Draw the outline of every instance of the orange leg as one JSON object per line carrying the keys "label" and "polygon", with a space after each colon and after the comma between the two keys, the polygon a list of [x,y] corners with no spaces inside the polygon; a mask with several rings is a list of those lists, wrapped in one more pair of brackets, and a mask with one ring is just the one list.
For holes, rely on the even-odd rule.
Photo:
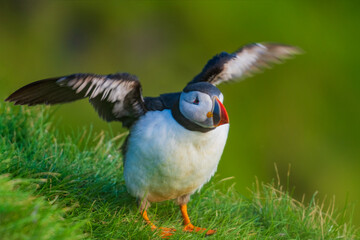
{"label": "orange leg", "polygon": [[152,230],[155,230],[157,227],[150,221],[148,217],[147,212],[145,209],[142,213],[142,216],[145,221],[146,221],[148,225],[150,225]]}
{"label": "orange leg", "polygon": [[[167,237],[172,236],[174,231],[176,231],[176,229],[170,228],[160,227],[159,229],[161,230],[160,235],[163,238],[169,238]],[[145,209],[141,214],[143,218],[147,223],[149,225],[150,225],[152,231],[156,230],[157,228],[150,220],[148,217],[147,212]]]}
{"label": "orange leg", "polygon": [[184,222],[184,226],[183,231],[190,232],[194,232],[192,231],[199,232],[204,232],[206,231],[206,234],[207,236],[216,233],[216,230],[211,230],[205,231],[208,230],[205,228],[195,227],[191,222],[188,215],[187,210],[187,205],[185,204],[181,205],[180,204],[180,208]]}

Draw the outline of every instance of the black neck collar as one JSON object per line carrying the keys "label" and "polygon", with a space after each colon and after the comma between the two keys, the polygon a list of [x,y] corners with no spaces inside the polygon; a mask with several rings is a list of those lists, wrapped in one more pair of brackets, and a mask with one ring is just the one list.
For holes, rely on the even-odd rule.
{"label": "black neck collar", "polygon": [[180,112],[179,105],[180,97],[175,103],[171,109],[171,111],[172,115],[177,122],[182,126],[187,129],[191,131],[196,131],[204,133],[208,132],[215,129],[216,128],[205,128],[198,125],[188,119]]}

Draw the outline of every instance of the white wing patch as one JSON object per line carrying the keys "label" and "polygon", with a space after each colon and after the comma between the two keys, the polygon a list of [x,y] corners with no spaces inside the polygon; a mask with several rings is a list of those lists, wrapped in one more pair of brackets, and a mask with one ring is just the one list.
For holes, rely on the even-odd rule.
{"label": "white wing patch", "polygon": [[141,87],[136,77],[128,74],[105,75],[85,74],[76,74],[70,76],[64,77],[57,80],[56,83],[61,87],[67,87],[73,90],[77,94],[90,99],[90,101],[96,101],[94,107],[107,103],[112,104],[111,113],[115,118],[119,119],[123,117],[136,117],[144,113],[144,109],[142,107],[143,99],[141,95]]}
{"label": "white wing patch", "polygon": [[290,58],[296,54],[302,53],[301,49],[293,46],[273,43],[255,43],[244,46],[236,52],[231,54],[223,52],[223,53],[217,55],[207,63],[202,72],[193,79],[190,83],[205,81],[215,85],[225,82],[237,79],[242,79],[269,67],[276,63],[282,63],[283,60]]}
{"label": "white wing patch", "polygon": [[134,85],[132,82],[107,79],[106,76],[102,77],[91,77],[91,76],[81,79],[74,79],[68,80],[67,76],[57,80],[57,84],[62,87],[66,86],[71,88],[73,90],[78,94],[82,91],[87,87],[88,87],[84,97],[88,97],[91,99],[95,98],[101,94],[101,100],[106,101],[113,103],[117,101],[121,101],[133,89]]}
{"label": "white wing patch", "polygon": [[247,49],[245,49],[238,55],[232,60],[228,62],[224,65],[224,71],[220,78],[224,80],[228,80],[236,78],[240,78],[245,75],[246,75],[246,71],[252,67],[256,62],[264,51],[266,51],[266,47],[261,44],[255,44],[259,47],[256,49],[251,49],[254,51],[250,51]]}
{"label": "white wing patch", "polygon": [[219,75],[219,79],[214,83],[216,84],[222,81],[226,81],[234,79],[242,78],[251,76],[254,73],[260,72],[263,68],[270,68],[272,64],[276,63],[280,63],[284,60],[289,58],[296,54],[299,54],[301,51],[297,48],[292,46],[273,44],[265,44],[255,43],[257,44],[248,45],[244,47],[233,55],[236,55],[233,59],[224,64],[224,68],[223,72]]}

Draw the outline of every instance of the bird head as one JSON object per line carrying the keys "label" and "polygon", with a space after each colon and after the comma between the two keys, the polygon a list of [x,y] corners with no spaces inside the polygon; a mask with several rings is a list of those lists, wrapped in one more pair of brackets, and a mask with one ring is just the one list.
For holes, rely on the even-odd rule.
{"label": "bird head", "polygon": [[218,88],[211,84],[206,82],[200,82],[186,86],[180,96],[179,103],[179,109],[182,115],[189,120],[203,128],[207,128],[212,129],[217,127],[221,125],[229,123],[229,118],[226,110],[223,104],[223,95]]}

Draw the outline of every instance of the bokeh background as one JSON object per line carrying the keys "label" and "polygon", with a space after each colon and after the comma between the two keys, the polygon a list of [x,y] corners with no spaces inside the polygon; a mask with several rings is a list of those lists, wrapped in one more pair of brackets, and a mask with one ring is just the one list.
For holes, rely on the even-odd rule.
{"label": "bokeh background", "polygon": [[[0,98],[4,99],[13,91],[27,83],[44,78],[80,72],[91,72],[103,74],[118,72],[129,72],[137,75],[142,83],[144,96],[156,96],[161,93],[178,91],[197,74],[212,56],[222,51],[235,51],[243,44],[262,41],[287,43],[301,47],[307,53],[263,73],[239,83],[220,85],[231,122],[230,134],[218,171],[221,178],[235,176],[236,188],[246,196],[255,176],[262,181],[268,182],[275,177],[274,162],[278,167],[282,181],[286,184],[286,173],[291,163],[290,187],[295,187],[295,197],[300,199],[305,192],[308,201],[315,191],[319,191],[320,198],[336,196],[337,206],[342,208],[347,200],[351,203],[357,203],[355,210],[355,221],[360,224],[360,186],[360,82],[359,45],[360,25],[359,2],[353,1],[42,1],[23,1],[13,0],[0,2]],[[84,101],[57,107],[54,114],[60,121],[60,126],[65,134],[92,124],[96,130],[124,132],[119,123],[108,124],[101,121],[88,103]]]}

